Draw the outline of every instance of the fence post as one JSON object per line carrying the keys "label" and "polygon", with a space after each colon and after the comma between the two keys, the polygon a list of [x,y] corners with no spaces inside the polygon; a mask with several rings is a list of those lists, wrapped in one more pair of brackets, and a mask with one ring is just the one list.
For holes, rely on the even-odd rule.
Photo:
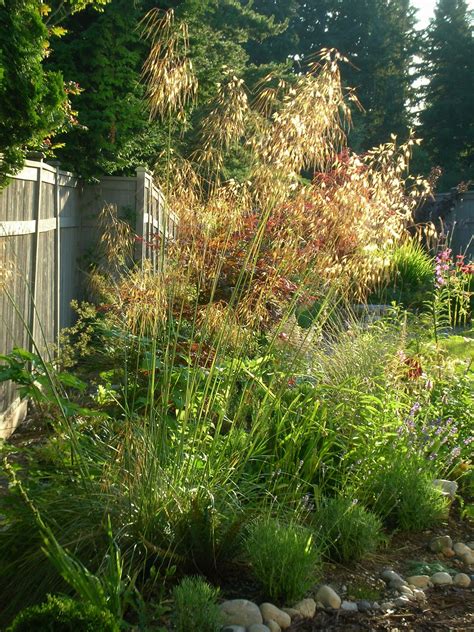
{"label": "fence post", "polygon": [[54,206],[56,222],[55,237],[55,277],[54,286],[55,290],[54,305],[54,315],[55,323],[54,335],[58,351],[59,351],[59,334],[61,326],[60,301],[61,267],[61,251],[60,202],[60,174],[59,165],[57,165],[55,173]]}
{"label": "fence post", "polygon": [[39,258],[40,225],[41,215],[43,161],[41,157],[37,175],[37,193],[35,213],[36,218],[34,238],[32,251],[33,263],[32,276],[30,294],[31,299],[30,304],[30,320],[29,324],[30,334],[30,341],[29,350],[34,353],[36,349],[36,309],[37,285]]}
{"label": "fence post", "polygon": [[146,204],[146,180],[147,174],[146,169],[142,167],[138,167],[136,170],[136,234],[137,238],[136,251],[136,260],[143,265],[146,255],[146,241],[147,237],[146,232],[146,215],[147,211]]}

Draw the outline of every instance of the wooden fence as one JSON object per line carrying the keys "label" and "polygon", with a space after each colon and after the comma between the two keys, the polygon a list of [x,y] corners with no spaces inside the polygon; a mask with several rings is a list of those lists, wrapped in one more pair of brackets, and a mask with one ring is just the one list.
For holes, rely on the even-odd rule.
{"label": "wooden fence", "polygon": [[[139,237],[138,259],[150,258],[156,267],[156,250],[153,246],[157,233],[170,239],[176,235],[177,217],[166,210],[162,193],[153,183],[152,175],[144,169],[137,169],[136,177],[104,177],[96,184],[86,184],[70,173],[42,162],[28,161],[24,168],[0,194],[0,354],[7,353],[15,346],[33,350],[35,342],[42,351],[58,340],[59,331],[73,323],[74,315],[70,306],[71,300],[83,298],[83,284],[87,255],[93,254],[97,247],[100,235],[98,216],[105,204],[116,205],[120,216],[128,218]],[[0,437],[9,435],[24,412],[24,407],[20,406],[16,388],[10,384],[0,384]]]}

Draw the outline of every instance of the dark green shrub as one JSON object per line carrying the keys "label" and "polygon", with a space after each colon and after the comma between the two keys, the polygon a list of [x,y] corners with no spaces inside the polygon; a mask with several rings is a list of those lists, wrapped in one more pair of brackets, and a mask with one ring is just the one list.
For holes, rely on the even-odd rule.
{"label": "dark green shrub", "polygon": [[378,546],[384,539],[382,531],[382,523],[379,517],[369,511],[362,505],[356,501],[341,497],[324,500],[317,510],[315,516],[315,524],[320,532],[321,540],[325,543],[327,555],[333,560],[344,562],[359,560],[369,553],[375,551]]}
{"label": "dark green shrub", "polygon": [[8,630],[10,632],[119,632],[119,626],[110,612],[100,610],[90,604],[83,604],[66,597],[48,596],[48,600],[43,604],[27,608],[19,613]]}
{"label": "dark green shrub", "polygon": [[299,525],[283,523],[274,518],[268,517],[257,521],[250,526],[245,541],[245,548],[252,566],[254,574],[261,584],[267,597],[276,601],[288,603],[300,599],[314,583],[316,579],[315,574],[320,558],[320,551],[316,548],[312,531]]}
{"label": "dark green shrub", "polygon": [[446,514],[447,502],[439,490],[433,485],[433,481],[436,477],[430,470],[427,462],[419,459],[414,454],[393,455],[393,461],[385,460],[377,464],[362,480],[360,494],[363,498],[366,505],[379,515],[388,528],[412,531],[418,531],[430,527]]}
{"label": "dark green shrub", "polygon": [[209,585],[206,581],[199,577],[185,577],[173,591],[175,612],[174,613],[174,624],[177,632],[218,632],[221,627],[221,618],[219,609],[216,601],[218,594],[218,590]]}

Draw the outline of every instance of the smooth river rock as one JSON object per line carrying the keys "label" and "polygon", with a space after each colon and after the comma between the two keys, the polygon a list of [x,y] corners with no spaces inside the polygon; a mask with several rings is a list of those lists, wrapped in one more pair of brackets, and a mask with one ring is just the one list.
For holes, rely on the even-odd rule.
{"label": "smooth river rock", "polygon": [[390,569],[385,569],[381,574],[381,578],[387,583],[398,582],[402,582],[404,581],[402,577],[397,573],[394,571]]}
{"label": "smooth river rock", "polygon": [[281,609],[289,615],[292,620],[295,619],[300,619],[302,616],[300,612],[297,609],[293,608],[286,607]]}
{"label": "smooth river rock", "polygon": [[272,604],[267,602],[260,605],[260,611],[264,622],[268,620],[272,620],[276,622],[283,629],[288,628],[291,624],[291,617],[285,612],[278,608]]}
{"label": "smooth river rock", "polygon": [[403,587],[407,587],[408,586],[408,582],[402,579],[394,579],[389,582],[389,586],[390,588],[395,590],[399,590]]}
{"label": "smooth river rock", "polygon": [[454,576],[453,582],[454,584],[455,585],[459,587],[467,588],[469,587],[471,583],[471,579],[470,578],[467,574],[463,573],[459,573]]}
{"label": "smooth river rock", "polygon": [[406,594],[394,599],[394,604],[398,607],[405,607],[410,604],[410,600]]}
{"label": "smooth river rock", "polygon": [[407,578],[408,584],[410,584],[418,588],[426,588],[428,587],[430,583],[430,579],[428,575],[414,575],[416,576],[411,576]]}
{"label": "smooth river rock", "polygon": [[263,619],[259,607],[253,602],[243,599],[236,599],[224,602],[220,605],[220,609],[224,625],[230,625],[234,624],[246,627],[255,624],[263,624]]}
{"label": "smooth river rock", "polygon": [[465,544],[461,542],[457,542],[452,547],[455,552],[458,556],[461,556],[467,553],[469,554],[472,553],[471,549]]}
{"label": "smooth river rock", "polygon": [[299,614],[304,618],[310,619],[314,617],[316,612],[316,603],[314,599],[310,598],[305,598],[294,605],[294,610],[298,611]]}
{"label": "smooth river rock", "polygon": [[437,536],[433,538],[430,542],[429,547],[434,553],[439,553],[446,549],[452,549],[452,545],[453,545],[451,537],[448,534],[443,536]]}
{"label": "smooth river rock", "polygon": [[435,585],[448,585],[453,583],[452,577],[446,572],[436,572],[438,573],[434,573],[431,577],[431,582]]}
{"label": "smooth river rock", "polygon": [[248,632],[270,632],[270,630],[268,626],[263,624],[253,624],[248,627]]}
{"label": "smooth river rock", "polygon": [[426,600],[426,596],[423,590],[419,588],[414,588],[413,590],[413,594],[416,601],[421,602],[425,602]]}
{"label": "smooth river rock", "polygon": [[409,597],[407,598],[412,598],[414,597],[413,592],[408,586],[401,586],[398,590],[398,592],[402,595]]}
{"label": "smooth river rock", "polygon": [[322,603],[324,607],[328,607],[336,609],[340,608],[341,604],[341,599],[337,593],[328,585],[324,585],[319,588],[316,597],[317,601]]}

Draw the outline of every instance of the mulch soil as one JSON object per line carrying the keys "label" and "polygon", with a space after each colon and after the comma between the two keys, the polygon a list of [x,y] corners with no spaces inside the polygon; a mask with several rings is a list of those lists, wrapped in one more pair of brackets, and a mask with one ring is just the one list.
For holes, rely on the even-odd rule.
{"label": "mulch soil", "polygon": [[[396,632],[400,631],[421,632],[444,632],[457,631],[474,632],[474,581],[470,588],[464,589],[452,586],[431,588],[425,591],[427,598],[424,604],[414,603],[402,610],[397,609],[393,612],[362,613],[339,610],[318,611],[314,619],[294,623],[287,632],[313,632],[317,631],[336,632]],[[400,533],[393,536],[385,551],[349,568],[339,565],[326,565],[324,572],[324,580],[336,589],[347,588],[342,597],[348,599],[363,599],[363,595],[350,593],[357,588],[360,592],[363,586],[373,594],[380,590],[379,603],[389,598],[385,597],[385,584],[380,578],[380,572],[386,568],[391,568],[406,578],[411,561],[434,563],[439,562],[460,572],[469,572],[458,560],[446,559],[441,555],[432,553],[427,546],[434,535],[450,535],[454,542],[468,542],[474,540],[474,528],[459,518],[459,509],[454,505],[449,519],[435,529],[415,534]]]}

